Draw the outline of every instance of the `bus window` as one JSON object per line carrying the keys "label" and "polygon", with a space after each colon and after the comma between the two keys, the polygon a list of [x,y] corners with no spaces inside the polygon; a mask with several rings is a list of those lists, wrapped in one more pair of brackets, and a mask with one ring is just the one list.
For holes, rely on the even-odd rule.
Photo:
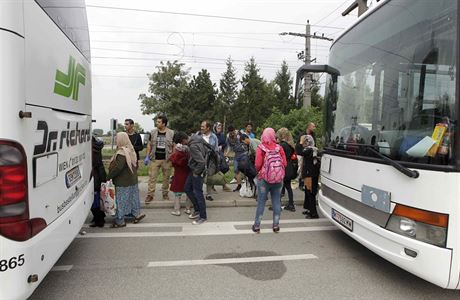
{"label": "bus window", "polygon": [[65,1],[53,0],[35,0],[37,3],[49,16],[86,58],[90,62],[90,44],[87,21],[85,5],[85,0],[69,0]]}

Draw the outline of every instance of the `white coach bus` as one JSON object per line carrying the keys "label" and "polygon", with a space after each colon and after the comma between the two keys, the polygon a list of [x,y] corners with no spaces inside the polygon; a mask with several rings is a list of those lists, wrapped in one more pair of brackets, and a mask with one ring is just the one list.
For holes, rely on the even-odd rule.
{"label": "white coach bus", "polygon": [[326,86],[325,121],[325,147],[321,168],[321,190],[319,194],[319,207],[322,213],[347,234],[377,254],[400,267],[443,288],[458,289],[460,276],[460,151],[459,120],[460,106],[458,65],[459,61],[459,45],[458,0],[423,1],[419,0],[391,0],[381,1],[338,38],[331,47],[328,66],[305,66],[299,69],[298,76],[304,71],[329,73]]}
{"label": "white coach bus", "polygon": [[89,212],[93,196],[93,183],[91,177],[91,84],[89,38],[84,0],[59,1],[39,0],[0,0],[0,205],[0,299],[24,299],[30,296],[77,234]]}

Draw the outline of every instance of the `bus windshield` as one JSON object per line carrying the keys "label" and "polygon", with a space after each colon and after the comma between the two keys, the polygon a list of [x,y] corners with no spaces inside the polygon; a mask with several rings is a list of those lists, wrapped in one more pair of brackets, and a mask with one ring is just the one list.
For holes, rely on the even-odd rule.
{"label": "bus windshield", "polygon": [[346,33],[332,46],[328,65],[337,69],[341,74],[337,77],[329,76],[326,86],[326,144],[328,149],[358,158],[378,157],[373,149],[394,160],[411,163],[434,165],[454,165],[454,138],[457,127],[456,89],[457,37],[457,1],[445,0],[433,1],[395,0],[385,4]]}

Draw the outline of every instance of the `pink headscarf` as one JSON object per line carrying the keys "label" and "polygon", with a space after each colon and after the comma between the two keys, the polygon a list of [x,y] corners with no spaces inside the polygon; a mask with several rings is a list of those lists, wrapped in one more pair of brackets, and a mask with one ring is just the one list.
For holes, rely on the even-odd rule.
{"label": "pink headscarf", "polygon": [[276,144],[276,136],[275,132],[273,128],[265,128],[262,134],[261,139],[262,144],[267,145],[272,145]]}

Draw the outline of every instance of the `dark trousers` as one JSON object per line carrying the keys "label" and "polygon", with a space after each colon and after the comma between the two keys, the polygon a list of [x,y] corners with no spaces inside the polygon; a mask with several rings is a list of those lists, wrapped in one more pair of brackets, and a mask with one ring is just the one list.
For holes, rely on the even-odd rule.
{"label": "dark trousers", "polygon": [[207,219],[205,199],[203,193],[203,177],[199,176],[194,176],[191,171],[187,178],[185,183],[184,190],[187,195],[191,201],[193,205],[195,212],[199,212],[201,219]]}
{"label": "dark trousers", "polygon": [[94,223],[98,226],[103,226],[105,222],[105,213],[101,210],[100,203],[101,199],[100,198],[100,192],[94,192],[94,196],[93,205],[92,203],[91,211],[93,215],[93,219]]}
{"label": "dark trousers", "polygon": [[304,196],[304,201],[303,208],[309,211],[311,215],[317,215],[316,202],[316,197],[318,190],[318,181],[319,177],[318,176],[316,177],[312,177],[312,191],[308,191],[305,185]]}
{"label": "dark trousers", "polygon": [[288,199],[288,205],[289,207],[293,207],[294,205],[293,197],[293,193],[291,185],[291,181],[290,179],[288,180],[284,180],[283,185],[283,191],[285,190],[287,191]]}

